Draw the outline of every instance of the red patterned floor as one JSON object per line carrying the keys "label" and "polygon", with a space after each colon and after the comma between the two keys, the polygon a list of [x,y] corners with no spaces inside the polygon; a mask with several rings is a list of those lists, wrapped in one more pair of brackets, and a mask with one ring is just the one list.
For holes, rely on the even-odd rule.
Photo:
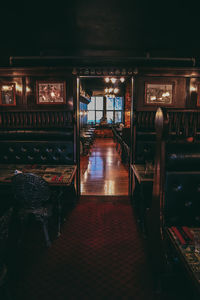
{"label": "red patterned floor", "polygon": [[[17,299],[35,300],[46,299],[50,300],[83,299],[132,299],[137,300],[155,299],[152,294],[151,278],[147,264],[143,244],[136,227],[130,204],[114,203],[103,203],[86,202],[79,203],[63,226],[61,237],[55,241],[49,249],[39,255],[30,269],[26,270],[25,274],[17,288]],[[32,258],[34,255],[34,247],[33,249]]]}

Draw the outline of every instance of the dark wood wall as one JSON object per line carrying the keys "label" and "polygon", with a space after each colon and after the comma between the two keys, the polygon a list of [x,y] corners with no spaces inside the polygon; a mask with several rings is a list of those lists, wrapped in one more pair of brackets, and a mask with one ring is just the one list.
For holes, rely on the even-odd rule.
{"label": "dark wood wall", "polygon": [[[163,106],[169,109],[194,109],[198,108],[197,103],[198,83],[200,83],[200,70],[196,69],[166,68],[151,68],[147,69],[139,69],[138,73],[135,77],[134,105],[134,111],[156,111],[157,108],[162,105],[153,105],[145,103],[145,83],[161,83],[159,84],[168,83],[173,84],[174,88],[173,102],[172,105],[165,105]],[[195,88],[192,92],[191,88]]]}
{"label": "dark wood wall", "polygon": [[[15,83],[16,89],[16,106],[0,106],[0,111],[14,111],[39,110],[37,111],[46,110],[51,111],[58,110],[62,110],[73,111],[73,79],[72,75],[71,70],[66,69],[54,68],[26,68],[22,69],[12,68],[7,69],[0,69],[0,83]],[[66,85],[66,103],[62,105],[41,104],[37,104],[36,93],[36,81],[65,81]]]}
{"label": "dark wood wall", "polygon": [[157,105],[157,106],[149,104],[145,104],[145,83],[161,83],[159,84],[166,83],[170,83],[174,85],[174,101],[172,105],[168,105],[167,107],[185,108],[186,104],[186,96],[187,98],[186,89],[186,79],[184,78],[170,77],[152,77],[154,78],[148,77],[144,77],[140,78],[140,77],[136,79],[137,91],[136,97],[137,99],[137,110],[153,110],[160,105]]}
{"label": "dark wood wall", "polygon": [[[6,84],[15,83],[16,105],[0,105],[0,129],[27,129],[64,128],[74,125],[74,113],[75,107],[74,103],[75,87],[75,80],[70,69],[64,68],[44,67],[46,68],[16,68],[0,69],[0,84]],[[39,81],[56,81],[54,82],[62,81],[65,83],[66,91],[66,101],[62,104],[37,104],[37,97],[36,82]]]}

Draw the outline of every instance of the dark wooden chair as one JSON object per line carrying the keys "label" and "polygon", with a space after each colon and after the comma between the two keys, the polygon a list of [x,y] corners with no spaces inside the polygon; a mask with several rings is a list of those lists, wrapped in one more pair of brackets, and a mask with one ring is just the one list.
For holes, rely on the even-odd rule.
{"label": "dark wooden chair", "polygon": [[22,230],[23,228],[23,224],[28,216],[33,215],[37,221],[38,221],[42,224],[46,242],[48,248],[51,244],[48,232],[48,219],[51,215],[51,207],[49,204],[50,197],[51,195],[48,183],[41,177],[34,174],[28,173],[21,173],[14,176],[12,180],[12,184],[14,196],[16,201],[17,214],[22,224]]}

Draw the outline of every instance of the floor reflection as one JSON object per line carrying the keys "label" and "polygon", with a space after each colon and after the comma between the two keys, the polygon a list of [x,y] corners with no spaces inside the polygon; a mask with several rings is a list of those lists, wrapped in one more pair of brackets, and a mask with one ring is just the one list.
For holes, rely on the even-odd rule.
{"label": "floor reflection", "polygon": [[84,195],[128,195],[128,169],[121,162],[120,156],[116,150],[116,146],[113,140],[109,138],[104,139],[99,137],[94,143],[90,157],[87,159],[84,158],[85,162],[81,164],[82,168],[81,173],[81,194]]}

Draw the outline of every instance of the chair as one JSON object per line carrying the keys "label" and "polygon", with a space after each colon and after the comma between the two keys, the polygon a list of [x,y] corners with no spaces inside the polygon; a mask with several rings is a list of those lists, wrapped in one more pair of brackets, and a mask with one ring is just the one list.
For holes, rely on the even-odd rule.
{"label": "chair", "polygon": [[48,207],[50,196],[51,195],[48,183],[42,178],[40,176],[30,173],[21,173],[16,175],[12,179],[12,184],[14,195],[16,202],[16,208],[21,222],[23,223],[26,218],[30,215],[33,215],[37,221],[41,222],[43,226],[43,229],[47,247],[49,247],[51,244],[48,232],[48,218],[51,214],[50,207]]}
{"label": "chair", "polygon": [[3,299],[10,299],[10,297],[8,289],[6,286],[7,284],[7,272],[6,261],[7,243],[9,227],[11,216],[12,216],[13,208],[9,208],[0,218],[0,298]]}

